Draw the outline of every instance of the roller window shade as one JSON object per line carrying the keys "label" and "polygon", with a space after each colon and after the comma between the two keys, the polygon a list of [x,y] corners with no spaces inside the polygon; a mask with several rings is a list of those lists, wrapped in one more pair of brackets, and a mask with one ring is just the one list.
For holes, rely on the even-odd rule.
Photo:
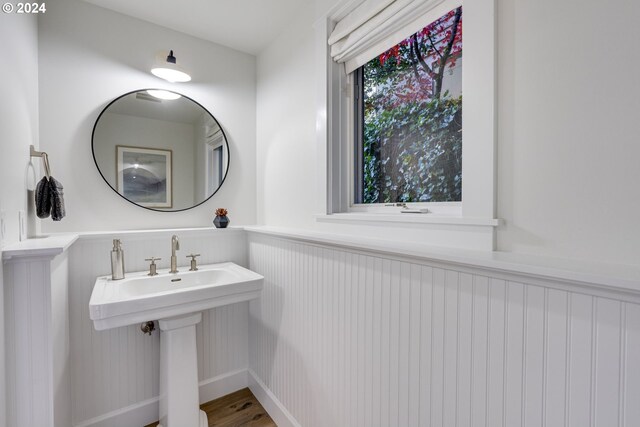
{"label": "roller window shade", "polygon": [[448,11],[461,5],[461,0],[366,0],[337,23],[328,40],[332,58],[339,63],[345,63],[347,74],[351,72],[437,19]]}

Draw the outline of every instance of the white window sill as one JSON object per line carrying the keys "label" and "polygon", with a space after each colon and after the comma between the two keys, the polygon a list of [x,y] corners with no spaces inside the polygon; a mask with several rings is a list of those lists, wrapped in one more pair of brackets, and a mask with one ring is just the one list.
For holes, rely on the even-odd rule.
{"label": "white window sill", "polygon": [[431,224],[461,226],[483,226],[496,227],[501,224],[501,219],[465,217],[441,215],[430,213],[340,213],[320,215],[315,215],[316,221],[323,222],[377,222],[415,224]]}

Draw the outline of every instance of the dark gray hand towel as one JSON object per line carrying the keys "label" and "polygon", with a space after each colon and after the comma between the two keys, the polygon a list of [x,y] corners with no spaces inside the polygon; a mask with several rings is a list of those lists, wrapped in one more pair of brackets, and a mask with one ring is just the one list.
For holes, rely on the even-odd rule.
{"label": "dark gray hand towel", "polygon": [[44,176],[38,183],[36,187],[35,195],[36,213],[38,217],[43,219],[49,217],[51,210],[51,193],[49,180]]}
{"label": "dark gray hand towel", "polygon": [[52,177],[48,178],[44,177],[37,184],[35,193],[36,211],[37,216],[43,219],[51,216],[54,221],[59,221],[66,216],[63,194],[63,185]]}
{"label": "dark gray hand towel", "polygon": [[64,203],[63,192],[63,188],[62,184],[51,176],[49,182],[49,187],[51,210],[51,216],[54,221],[59,221],[65,217],[66,213]]}

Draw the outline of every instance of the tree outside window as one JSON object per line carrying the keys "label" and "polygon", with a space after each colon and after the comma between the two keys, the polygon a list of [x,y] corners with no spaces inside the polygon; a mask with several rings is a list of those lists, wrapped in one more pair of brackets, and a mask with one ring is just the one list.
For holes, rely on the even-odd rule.
{"label": "tree outside window", "polygon": [[462,6],[449,12],[363,66],[357,72],[361,82],[360,127],[359,176],[361,188],[356,193],[356,203],[437,202],[462,201],[462,72]]}

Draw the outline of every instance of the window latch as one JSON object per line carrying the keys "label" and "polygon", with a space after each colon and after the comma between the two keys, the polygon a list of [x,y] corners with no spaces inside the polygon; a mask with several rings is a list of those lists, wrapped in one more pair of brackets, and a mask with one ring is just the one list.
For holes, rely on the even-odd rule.
{"label": "window latch", "polygon": [[431,213],[428,208],[412,208],[408,207],[406,203],[402,202],[403,203],[397,203],[385,204],[385,206],[394,207],[402,207],[401,212],[404,213]]}

